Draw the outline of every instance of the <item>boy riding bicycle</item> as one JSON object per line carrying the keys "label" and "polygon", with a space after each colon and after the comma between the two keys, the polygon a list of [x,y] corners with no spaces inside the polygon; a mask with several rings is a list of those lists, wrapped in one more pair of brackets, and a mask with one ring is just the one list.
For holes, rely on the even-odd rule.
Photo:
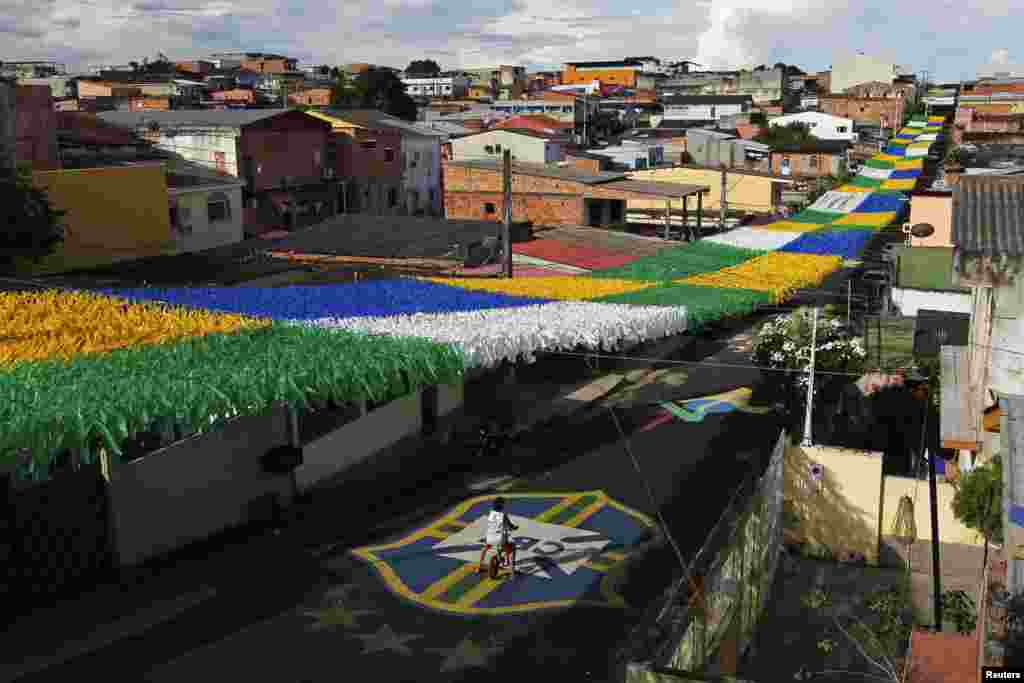
{"label": "boy riding bicycle", "polygon": [[504,500],[501,496],[494,500],[492,511],[488,514],[485,543],[480,560],[480,572],[485,573],[487,569],[485,562],[487,551],[494,547],[499,559],[503,553],[510,562],[514,573],[518,573],[515,567],[515,546],[510,540],[508,531],[519,529],[511,521],[504,511]]}

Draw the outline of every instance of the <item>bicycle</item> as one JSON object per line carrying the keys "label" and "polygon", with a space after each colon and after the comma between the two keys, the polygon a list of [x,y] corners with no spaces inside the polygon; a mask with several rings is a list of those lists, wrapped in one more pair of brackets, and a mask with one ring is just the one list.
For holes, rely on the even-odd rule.
{"label": "bicycle", "polygon": [[[506,542],[503,547],[496,549],[495,554],[490,558],[487,568],[488,575],[490,579],[495,580],[498,578],[501,569],[510,567],[514,576],[518,571],[516,567],[516,546],[511,542]],[[480,539],[482,543],[486,543],[486,539]]]}

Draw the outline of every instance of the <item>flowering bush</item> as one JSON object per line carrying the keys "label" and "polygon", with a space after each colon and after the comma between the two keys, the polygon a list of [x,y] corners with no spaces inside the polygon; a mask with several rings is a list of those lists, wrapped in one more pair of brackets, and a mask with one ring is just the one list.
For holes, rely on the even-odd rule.
{"label": "flowering bush", "polygon": [[[799,371],[790,373],[770,372],[767,379],[787,397],[802,405],[805,398],[808,378],[806,371],[810,366],[813,313],[804,309],[786,316],[782,316],[764,323],[755,342],[752,357],[754,364],[780,371],[784,370]],[[819,316],[814,346],[816,371],[860,374],[864,367],[866,352],[859,338],[849,336],[838,319]],[[838,376],[826,376],[816,380],[815,395],[820,386]]]}

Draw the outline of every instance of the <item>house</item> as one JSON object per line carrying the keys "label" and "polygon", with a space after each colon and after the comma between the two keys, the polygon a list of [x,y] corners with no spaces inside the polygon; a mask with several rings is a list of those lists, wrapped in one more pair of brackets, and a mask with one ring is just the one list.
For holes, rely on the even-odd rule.
{"label": "house", "polygon": [[884,59],[860,53],[853,55],[847,55],[834,60],[831,67],[829,87],[821,92],[836,94],[844,93],[850,87],[869,82],[879,82],[890,84],[895,80],[900,73],[900,67],[892,62]]}
{"label": "house", "polygon": [[215,67],[213,62],[205,60],[194,60],[190,61],[175,62],[175,67],[177,71],[199,77],[203,77],[212,71]]}
{"label": "house", "polygon": [[828,140],[839,140],[851,142],[858,138],[854,130],[854,124],[852,119],[834,116],[818,112],[801,112],[773,118],[769,123],[769,127],[788,126],[795,123],[799,123],[807,125],[812,136],[819,139]]}
{"label": "house", "polygon": [[18,79],[18,83],[22,85],[44,85],[50,88],[52,96],[56,99],[66,97],[75,97],[77,92],[76,86],[77,78],[73,76],[65,75],[55,75],[42,78],[24,78]]}
{"label": "house", "polygon": [[627,171],[647,169],[665,165],[665,149],[663,145],[652,142],[624,140],[621,144],[590,150],[591,154],[608,159],[607,169]]}
{"label": "house", "polygon": [[838,177],[846,172],[849,144],[843,141],[823,140],[809,140],[792,145],[778,145],[772,147],[770,156],[771,172],[778,175],[802,178]]}
{"label": "house", "polygon": [[956,112],[951,138],[954,144],[993,142],[1014,143],[1019,144],[1024,143],[1024,107],[1017,113],[991,113],[980,111],[976,108],[961,105]]}
{"label": "house", "polygon": [[165,170],[159,161],[149,163],[33,172],[33,184],[46,190],[51,203],[57,208],[66,212],[63,220],[67,230],[64,241],[56,251],[31,267],[31,273],[52,273],[107,264],[118,261],[174,253],[176,246],[171,230]]}
{"label": "house", "polygon": [[435,97],[458,98],[467,96],[470,83],[469,78],[461,75],[441,75],[433,77],[403,77],[402,82],[406,87],[406,92],[412,97]]}
{"label": "house", "polygon": [[691,72],[657,80],[657,87],[664,96],[677,95],[700,96],[749,96],[756,104],[766,104],[782,101],[790,92],[785,73],[781,68],[771,70],[709,71]]}
{"label": "house", "polygon": [[214,173],[203,167],[185,162],[167,161],[165,165],[170,223],[174,240],[173,253],[186,253],[219,247],[239,242],[244,239],[243,213],[243,181]]}
{"label": "house", "polygon": [[846,88],[843,93],[859,98],[901,98],[908,101],[914,97],[917,91],[916,84],[899,82],[870,81]]}
{"label": "house", "polygon": [[333,214],[344,201],[336,178],[335,148],[330,144],[331,124],[311,118],[298,110],[265,109],[222,110],[187,110],[140,112],[108,112],[100,114],[101,119],[134,131],[157,147],[220,174],[238,179],[246,183],[243,193],[245,208],[264,211],[259,223],[279,221],[288,227],[301,227],[302,223],[310,224]]}
{"label": "house", "polygon": [[528,129],[493,129],[451,140],[453,159],[457,161],[469,161],[483,159],[492,159],[501,160],[504,150],[510,150],[514,161],[518,161],[542,164],[554,163],[563,159],[562,135],[549,135]]}
{"label": "house", "polygon": [[610,84],[619,85],[627,87],[635,87],[638,74],[643,71],[643,62],[635,60],[612,61],[569,62],[564,65],[561,77],[561,83],[565,85],[584,84],[597,80],[603,85]]}
{"label": "house", "polygon": [[902,98],[864,98],[851,95],[836,95],[819,96],[819,108],[821,112],[844,118],[852,119],[857,124],[871,124],[887,129],[897,128],[903,124],[906,101]]}
{"label": "house", "polygon": [[[502,65],[495,67],[486,67],[463,70],[469,79],[469,96],[474,97],[490,97],[502,100],[519,99],[527,90],[527,81],[525,68],[518,66]],[[474,96],[474,90],[478,93]]]}
{"label": "house", "polygon": [[571,136],[573,129],[573,125],[543,114],[531,114],[514,116],[499,122],[495,124],[494,129],[511,129],[530,130],[554,138]]}
{"label": "house", "polygon": [[584,109],[574,96],[564,96],[557,98],[503,102],[495,102],[488,108],[494,113],[510,117],[520,115],[545,115],[566,124],[577,125],[582,125],[584,117]]}
{"label": "house", "polygon": [[[727,205],[745,212],[764,214],[774,213],[783,206],[783,190],[796,186],[796,180],[768,173],[733,168],[726,171]],[[628,177],[635,180],[652,181],[706,186],[710,189],[703,202],[703,210],[718,211],[720,207],[722,179],[722,170],[691,165],[683,165],[670,168],[651,169],[627,173]],[[657,201],[640,202],[630,202],[630,207],[643,208],[664,208]],[[682,209],[681,202],[675,201],[672,209]]]}
{"label": "house", "polygon": [[157,149],[134,132],[106,122],[87,112],[56,112],[56,134],[62,167],[67,169],[100,167],[120,163],[128,163],[163,160],[168,154]]}
{"label": "house", "polygon": [[422,215],[439,216],[442,211],[441,173],[442,143],[448,138],[447,134],[423,125],[408,122],[375,110],[327,110],[321,113],[309,112],[313,116],[325,119],[333,124],[356,124],[372,129],[397,132],[400,139],[400,154],[401,190],[400,212],[409,215]]}
{"label": "house", "polygon": [[234,68],[239,68],[256,72],[280,74],[297,71],[297,60],[280,55],[263,53],[230,52],[211,54],[211,62],[221,69]]}
{"label": "house", "polygon": [[169,97],[149,97],[141,96],[130,98],[128,102],[128,111],[148,111],[152,110],[161,111],[168,111],[171,107],[171,102]]}
{"label": "house", "polygon": [[[512,166],[512,219],[545,226],[574,225],[601,226],[625,222],[628,201],[658,199],[666,210],[668,202],[685,200],[696,194],[699,208],[702,195],[709,190],[704,186],[633,180],[620,173],[594,173],[566,165],[562,166],[516,162]],[[456,161],[444,163],[445,214],[450,219],[501,221],[504,213],[503,172],[501,160]]]}
{"label": "house", "polygon": [[57,114],[54,109],[50,87],[42,85],[16,85],[14,101],[15,135],[15,156],[18,161],[30,163],[34,170],[50,170],[60,168],[56,131]]}
{"label": "house", "polygon": [[750,140],[740,139],[731,134],[713,130],[690,128],[686,135],[686,150],[693,163],[699,166],[718,168],[723,164],[729,168],[741,167],[747,170],[754,170],[767,173],[771,171],[769,155],[772,149],[766,145]]}
{"label": "house", "polygon": [[738,96],[727,95],[723,96],[692,96],[676,95],[662,98],[664,112],[661,120],[671,120],[701,122],[715,122],[721,117],[739,114],[748,113],[753,105],[753,99],[750,95]]}
{"label": "house", "polygon": [[351,110],[327,109],[306,112],[307,116],[327,123],[331,130],[328,154],[333,158],[332,175],[341,185],[341,213],[369,213],[381,215],[399,215],[405,211],[402,158],[403,134],[394,124],[393,118],[373,110]]}
{"label": "house", "polygon": [[293,92],[289,92],[287,96],[289,104],[294,105],[302,105],[320,107],[325,107],[331,104],[331,88],[310,88]]}
{"label": "house", "polygon": [[216,102],[244,104],[253,104],[256,99],[256,94],[253,90],[244,88],[232,88],[234,89],[214,91],[209,94],[212,100]]}

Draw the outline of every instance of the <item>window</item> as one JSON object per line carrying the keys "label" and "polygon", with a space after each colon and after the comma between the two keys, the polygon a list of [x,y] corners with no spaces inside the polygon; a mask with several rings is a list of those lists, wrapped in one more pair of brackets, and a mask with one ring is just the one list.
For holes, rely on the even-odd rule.
{"label": "window", "polygon": [[210,195],[207,200],[208,220],[211,223],[229,220],[231,216],[230,205],[230,201],[226,194],[219,192],[215,192]]}
{"label": "window", "polygon": [[496,213],[496,208],[494,203],[487,202],[489,203],[485,203],[484,208],[486,214],[492,215]]}
{"label": "window", "polygon": [[393,148],[384,148],[384,162],[392,162],[395,158],[395,154]]}
{"label": "window", "polygon": [[486,145],[485,148],[485,152],[488,154],[493,154],[494,152],[494,147],[491,145]]}
{"label": "window", "polygon": [[361,142],[361,147],[366,150],[371,150],[376,148],[376,140],[366,140]]}
{"label": "window", "polygon": [[848,132],[847,127],[845,126],[837,126],[837,128],[836,129],[838,133],[844,133]]}
{"label": "window", "polygon": [[389,188],[387,193],[388,203],[388,207],[395,207],[397,204],[397,190],[394,188]]}
{"label": "window", "polygon": [[809,167],[815,169],[819,167],[819,160],[817,155],[811,155],[809,158]]}

